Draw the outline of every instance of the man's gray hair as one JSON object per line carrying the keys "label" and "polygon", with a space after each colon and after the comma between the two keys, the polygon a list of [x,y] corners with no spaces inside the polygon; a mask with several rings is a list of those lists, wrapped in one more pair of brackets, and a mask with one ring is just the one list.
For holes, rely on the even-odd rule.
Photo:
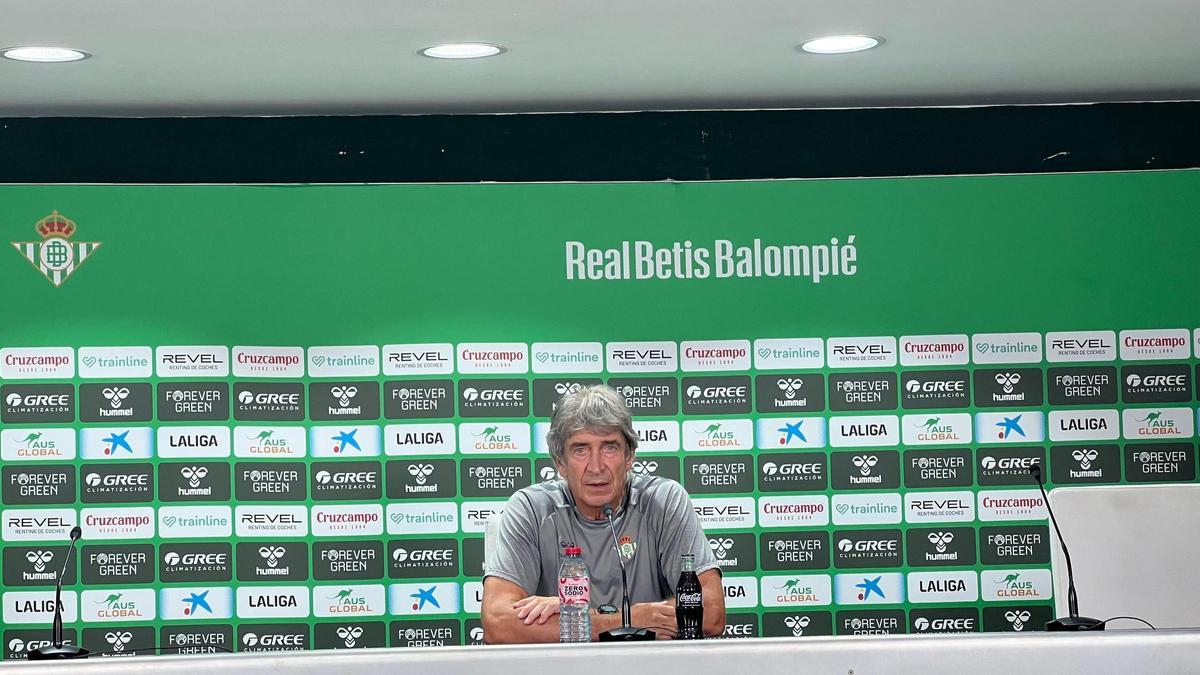
{"label": "man's gray hair", "polygon": [[561,398],[556,406],[546,438],[551,457],[558,463],[565,463],[565,443],[573,435],[581,431],[602,432],[620,432],[625,438],[629,454],[637,448],[638,440],[633,428],[631,415],[623,397],[614,388],[604,385],[591,385],[569,393]]}

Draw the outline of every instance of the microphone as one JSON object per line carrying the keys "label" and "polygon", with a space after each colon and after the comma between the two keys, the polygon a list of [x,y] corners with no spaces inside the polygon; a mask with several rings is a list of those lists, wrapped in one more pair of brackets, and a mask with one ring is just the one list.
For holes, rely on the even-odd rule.
{"label": "microphone", "polygon": [[631,608],[626,571],[618,543],[613,518],[613,508],[606,503],[603,508],[603,513],[609,525],[615,551],[621,571],[622,589],[623,593],[622,602],[622,626],[600,633],[599,637],[601,642],[614,641],[635,641],[656,640],[656,632],[645,628],[636,628],[631,626]]}
{"label": "microphone", "polygon": [[1080,617],[1078,609],[1078,604],[1074,582],[1072,563],[1068,550],[1056,520],[1044,487],[1042,471],[1040,463],[1035,463],[1030,467],[1029,472],[1036,480],[1039,486],[1051,520],[1057,535],[1066,561],[1068,581],[1068,602],[1069,616],[1058,618],[1046,624],[1046,630],[1052,632],[1090,630],[1104,630],[1104,623],[1097,619],[1086,617]]}
{"label": "microphone", "polygon": [[65,577],[75,546],[76,541],[81,537],[82,531],[79,525],[75,525],[70,532],[70,545],[57,581],[52,633],[52,645],[47,645],[30,652],[29,660],[48,660],[82,658],[87,658],[90,652],[79,645],[63,645],[62,604],[61,600],[62,588]]}

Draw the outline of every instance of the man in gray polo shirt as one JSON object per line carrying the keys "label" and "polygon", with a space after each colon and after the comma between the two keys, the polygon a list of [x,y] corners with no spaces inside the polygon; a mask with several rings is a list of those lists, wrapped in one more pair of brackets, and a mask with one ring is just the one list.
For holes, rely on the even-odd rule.
{"label": "man in gray polo shirt", "polygon": [[590,573],[593,641],[599,633],[622,625],[618,611],[622,601],[620,568],[603,508],[612,506],[620,553],[628,572],[633,626],[655,629],[661,639],[675,634],[674,590],[680,573],[680,554],[693,553],[704,596],[704,634],[711,636],[723,632],[725,609],[719,568],[686,492],[677,482],[664,478],[629,475],[638,441],[623,397],[610,387],[595,385],[569,394],[557,403],[547,440],[551,455],[562,478],[521,489],[510,498],[501,517],[498,537],[486,560],[481,618],[488,643],[555,642],[559,640],[557,584],[562,548],[571,542],[581,547]]}

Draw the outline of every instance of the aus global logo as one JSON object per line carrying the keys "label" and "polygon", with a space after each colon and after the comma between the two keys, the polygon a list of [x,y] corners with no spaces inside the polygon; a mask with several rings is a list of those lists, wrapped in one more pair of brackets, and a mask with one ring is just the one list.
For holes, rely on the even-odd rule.
{"label": "aus global logo", "polygon": [[13,247],[49,281],[56,287],[61,286],[85,260],[89,258],[101,244],[100,242],[75,242],[70,240],[77,230],[77,224],[54,209],[51,214],[36,222],[35,229],[42,241],[28,242],[12,242]]}

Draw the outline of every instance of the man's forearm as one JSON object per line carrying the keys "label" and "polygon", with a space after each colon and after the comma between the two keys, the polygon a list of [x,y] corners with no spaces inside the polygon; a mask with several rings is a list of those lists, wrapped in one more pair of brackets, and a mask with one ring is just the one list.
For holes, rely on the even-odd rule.
{"label": "man's forearm", "polygon": [[[526,624],[513,613],[510,617],[498,617],[489,623],[486,635],[487,643],[492,644],[549,643],[559,641],[560,630],[559,615],[555,615],[542,624]],[[599,633],[622,626],[620,614],[601,614],[594,609],[590,611],[591,617],[591,641],[599,641]]]}

